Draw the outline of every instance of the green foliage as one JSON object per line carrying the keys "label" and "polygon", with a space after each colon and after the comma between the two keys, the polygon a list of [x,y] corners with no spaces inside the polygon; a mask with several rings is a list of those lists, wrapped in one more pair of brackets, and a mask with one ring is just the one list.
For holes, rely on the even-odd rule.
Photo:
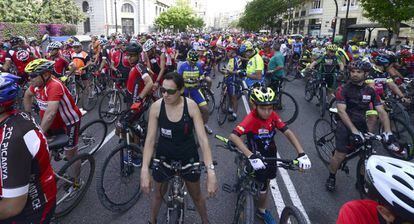
{"label": "green foliage", "polygon": [[279,18],[282,14],[286,12],[288,8],[293,7],[305,1],[301,0],[252,0],[246,5],[245,10],[242,16],[239,20],[238,26],[246,30],[251,31],[256,31],[263,27],[276,27],[278,24]]}
{"label": "green foliage", "polygon": [[68,23],[75,24],[84,20],[85,16],[81,10],[75,3],[73,0],[45,0],[41,1],[27,0],[0,0],[0,21],[3,22],[19,23],[23,22],[32,23]]}
{"label": "green foliage", "polygon": [[67,24],[62,27],[60,31],[61,31],[61,35],[67,36],[71,36],[76,35],[77,31],[77,27],[74,25]]}
{"label": "green foliage", "polygon": [[407,21],[414,18],[414,5],[412,0],[360,0],[360,3],[364,9],[364,16],[383,25],[397,34],[399,33],[400,23],[403,21]]}
{"label": "green foliage", "polygon": [[24,23],[3,23],[1,24],[0,25],[0,39],[8,39],[13,36],[15,36],[37,37],[37,38],[41,37],[41,33],[39,31],[38,25],[34,24]]}
{"label": "green foliage", "polygon": [[200,18],[195,16],[194,13],[190,7],[183,5],[182,6],[178,6],[170,8],[166,11],[160,14],[156,19],[154,23],[157,28],[164,29],[173,28],[171,29],[177,30],[181,32],[188,28],[201,28],[205,26],[204,21]]}

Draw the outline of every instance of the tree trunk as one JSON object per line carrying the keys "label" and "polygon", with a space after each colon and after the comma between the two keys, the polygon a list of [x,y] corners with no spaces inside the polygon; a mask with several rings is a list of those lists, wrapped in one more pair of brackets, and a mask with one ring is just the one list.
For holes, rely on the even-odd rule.
{"label": "tree trunk", "polygon": [[389,41],[388,45],[390,44],[394,45],[396,41],[399,36],[401,24],[401,22],[396,22],[396,24],[392,27],[392,31],[393,32],[389,33]]}

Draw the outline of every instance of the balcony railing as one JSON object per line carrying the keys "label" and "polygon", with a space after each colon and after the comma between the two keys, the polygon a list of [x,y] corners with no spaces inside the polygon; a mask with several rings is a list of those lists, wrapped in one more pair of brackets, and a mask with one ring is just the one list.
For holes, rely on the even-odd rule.
{"label": "balcony railing", "polygon": [[323,14],[323,8],[316,8],[314,9],[310,9],[309,11],[309,15],[319,14]]}

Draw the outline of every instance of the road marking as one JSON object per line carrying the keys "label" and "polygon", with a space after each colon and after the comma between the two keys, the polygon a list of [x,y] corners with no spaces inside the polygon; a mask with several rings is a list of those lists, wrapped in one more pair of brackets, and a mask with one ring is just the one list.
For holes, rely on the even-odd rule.
{"label": "road marking", "polygon": [[105,138],[104,141],[101,146],[97,151],[98,151],[108,142],[110,141],[108,140],[112,140],[111,139],[115,134],[115,129],[109,133]]}
{"label": "road marking", "polygon": [[[306,212],[294,186],[287,171],[283,169],[278,169],[285,185],[288,191],[290,197],[294,206],[296,207],[302,212],[306,219],[308,223],[311,223],[309,218]],[[272,194],[279,216],[280,216],[282,211],[285,206],[280,190],[278,186],[275,178],[270,181],[270,185]],[[242,99],[246,111],[246,115],[250,113],[250,108],[246,98],[243,94]],[[246,89],[246,85],[244,81],[243,80],[243,84]],[[276,157],[280,158],[280,156],[278,152]]]}

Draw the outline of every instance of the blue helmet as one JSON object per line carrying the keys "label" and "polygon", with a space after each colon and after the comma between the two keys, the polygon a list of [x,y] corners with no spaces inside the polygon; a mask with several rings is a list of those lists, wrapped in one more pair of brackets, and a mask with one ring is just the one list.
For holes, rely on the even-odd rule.
{"label": "blue helmet", "polygon": [[386,55],[381,55],[381,54],[373,58],[374,63],[381,66],[385,66],[390,64],[390,60],[389,59]]}
{"label": "blue helmet", "polygon": [[0,73],[0,106],[4,106],[1,104],[7,103],[14,100],[17,96],[18,92],[20,88],[17,82],[21,78],[19,77],[9,73]]}

